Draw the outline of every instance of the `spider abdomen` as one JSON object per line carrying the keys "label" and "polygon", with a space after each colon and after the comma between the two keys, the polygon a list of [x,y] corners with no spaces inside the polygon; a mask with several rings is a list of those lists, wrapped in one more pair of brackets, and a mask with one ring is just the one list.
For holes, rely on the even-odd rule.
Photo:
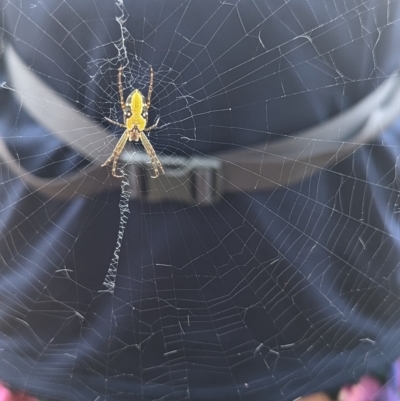
{"label": "spider abdomen", "polygon": [[139,90],[135,89],[129,96],[126,101],[126,110],[127,115],[126,124],[128,130],[131,131],[136,127],[138,131],[142,131],[146,128],[147,122],[147,106],[145,98]]}

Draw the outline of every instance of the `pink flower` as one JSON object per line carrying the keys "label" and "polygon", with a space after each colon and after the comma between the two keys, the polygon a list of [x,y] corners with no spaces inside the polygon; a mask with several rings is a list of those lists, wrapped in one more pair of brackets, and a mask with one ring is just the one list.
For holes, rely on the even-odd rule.
{"label": "pink flower", "polygon": [[37,398],[36,398],[29,396],[22,392],[13,392],[9,389],[6,387],[0,381],[0,401],[38,401]]}
{"label": "pink flower", "polygon": [[395,399],[395,396],[392,390],[388,387],[382,387],[378,380],[370,376],[363,376],[357,384],[345,386],[340,390],[338,400],[341,401],[374,401],[385,400],[389,401]]}

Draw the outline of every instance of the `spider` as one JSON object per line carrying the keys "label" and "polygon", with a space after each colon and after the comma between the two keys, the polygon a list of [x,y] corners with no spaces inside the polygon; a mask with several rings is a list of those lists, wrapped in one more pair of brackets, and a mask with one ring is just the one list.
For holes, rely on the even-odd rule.
{"label": "spider", "polygon": [[117,175],[116,169],[118,160],[128,140],[136,142],[140,140],[150,158],[154,173],[151,178],[157,178],[160,174],[164,174],[164,169],[145,133],[157,127],[159,121],[159,117],[152,126],[146,128],[148,121],[148,111],[150,107],[153,88],[153,70],[150,65],[150,79],[147,100],[144,96],[138,89],[134,89],[124,102],[122,81],[123,67],[120,65],[118,76],[118,84],[120,103],[123,113],[124,124],[122,124],[105,117],[105,120],[113,124],[125,129],[125,130],[114,149],[111,155],[102,166],[103,167],[112,163],[112,176],[119,178],[124,177],[121,175]]}

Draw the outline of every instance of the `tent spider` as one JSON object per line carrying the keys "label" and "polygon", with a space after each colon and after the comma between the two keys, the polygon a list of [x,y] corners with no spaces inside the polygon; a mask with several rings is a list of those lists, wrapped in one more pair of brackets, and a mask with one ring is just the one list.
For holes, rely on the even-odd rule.
{"label": "tent spider", "polygon": [[116,171],[118,159],[124,148],[127,141],[141,141],[146,151],[150,158],[154,173],[151,178],[157,178],[160,174],[164,174],[164,170],[160,161],[157,156],[153,147],[146,136],[145,132],[158,127],[159,117],[152,126],[146,128],[148,121],[148,112],[151,102],[151,96],[153,89],[153,70],[150,65],[150,79],[147,100],[144,96],[138,89],[134,89],[130,94],[125,103],[123,94],[122,79],[123,67],[120,65],[118,76],[118,85],[120,101],[120,105],[123,111],[123,115],[124,123],[122,124],[105,117],[105,120],[113,124],[125,129],[125,130],[114,149],[111,155],[102,166],[106,166],[112,163],[112,176],[119,178],[124,176],[118,175]]}

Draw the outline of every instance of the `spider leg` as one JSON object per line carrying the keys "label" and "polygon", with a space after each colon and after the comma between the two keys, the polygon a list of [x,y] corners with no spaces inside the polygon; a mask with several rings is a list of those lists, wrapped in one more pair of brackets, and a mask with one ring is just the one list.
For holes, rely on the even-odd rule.
{"label": "spider leg", "polygon": [[106,117],[104,117],[104,119],[113,124],[118,126],[122,128],[126,128],[126,125],[124,124],[120,124],[122,123],[117,122]]}
{"label": "spider leg", "polygon": [[[123,71],[123,67],[122,64],[119,68],[118,77],[118,85],[120,100],[120,104],[122,111],[124,110],[125,104],[123,93],[122,78]],[[123,112],[124,123],[125,125],[126,123],[126,118],[124,113]]]}
{"label": "spider leg", "polygon": [[146,151],[150,158],[154,172],[155,175],[150,177],[155,178],[157,178],[160,174],[164,174],[165,173],[161,163],[157,156],[155,151],[144,132],[141,132],[140,139]]}
{"label": "spider leg", "polygon": [[119,140],[113,151],[111,155],[106,161],[106,162],[102,164],[102,167],[106,166],[112,162],[112,175],[115,177],[120,178],[124,177],[121,175],[117,175],[116,168],[117,168],[117,164],[119,157],[123,150],[129,137],[127,130],[125,130],[125,131]]}
{"label": "spider leg", "polygon": [[158,117],[155,123],[156,124],[154,124],[151,126],[144,129],[144,131],[149,131],[157,127],[159,122],[159,117]]}
{"label": "spider leg", "polygon": [[154,75],[153,70],[151,65],[150,67],[150,77],[148,93],[147,100],[147,107],[149,110],[151,102],[151,97],[153,89],[153,81]]}

